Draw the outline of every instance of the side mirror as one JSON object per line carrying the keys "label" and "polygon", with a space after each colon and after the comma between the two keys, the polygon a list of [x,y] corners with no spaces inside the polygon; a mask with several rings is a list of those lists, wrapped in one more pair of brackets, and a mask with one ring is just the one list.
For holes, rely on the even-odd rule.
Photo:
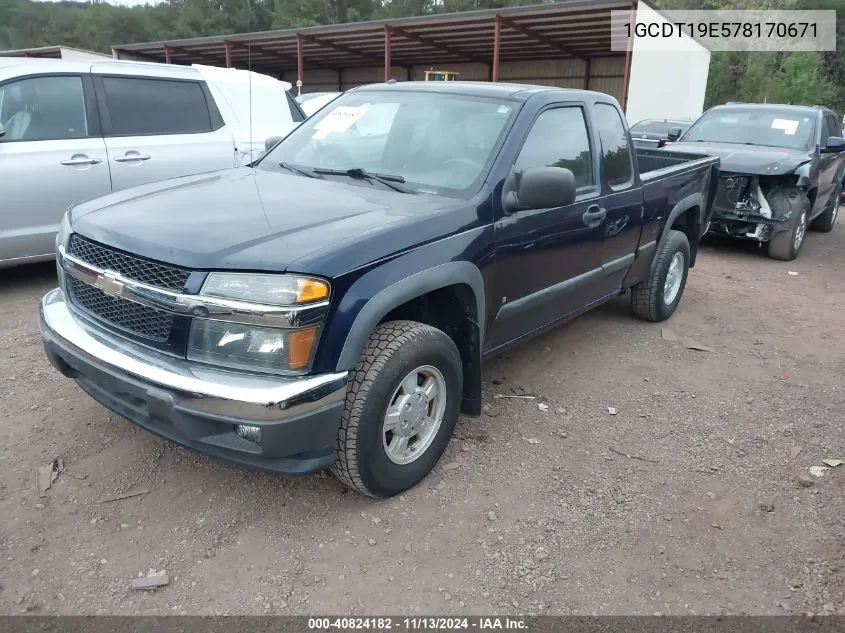
{"label": "side mirror", "polygon": [[518,177],[519,183],[514,191],[509,192],[504,201],[504,205],[506,213],[512,213],[519,210],[555,208],[571,204],[576,196],[575,178],[573,172],[569,169],[557,167],[536,167],[524,170]]}
{"label": "side mirror", "polygon": [[678,127],[674,127],[669,130],[667,137],[667,141],[673,142],[678,140],[682,134],[682,128]]}
{"label": "side mirror", "polygon": [[837,136],[832,136],[827,139],[826,145],[822,152],[829,153],[839,153],[845,150],[845,138]]}
{"label": "side mirror", "polygon": [[269,138],[265,142],[265,151],[269,151],[279,142],[284,138],[280,136],[274,136]]}

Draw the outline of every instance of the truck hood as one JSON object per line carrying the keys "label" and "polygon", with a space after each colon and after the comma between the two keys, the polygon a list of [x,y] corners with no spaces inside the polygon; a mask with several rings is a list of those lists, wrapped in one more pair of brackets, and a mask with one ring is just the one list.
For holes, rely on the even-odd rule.
{"label": "truck hood", "polygon": [[666,150],[676,152],[683,152],[718,156],[721,160],[720,171],[725,172],[769,176],[784,175],[792,173],[801,165],[812,159],[812,154],[805,150],[794,150],[764,146],[723,143],[689,142],[676,142],[669,145]]}
{"label": "truck hood", "polygon": [[[460,201],[431,196],[403,194],[363,183],[352,184],[342,181],[312,179],[269,170],[245,167],[179,178],[118,192],[74,207],[71,213],[72,230],[94,240],[131,253],[185,267],[199,269],[239,269],[282,272],[298,259],[323,249],[336,253],[353,243],[358,245],[359,256],[371,261],[429,238],[426,221],[439,211],[445,211]],[[347,258],[345,265],[353,267],[361,263]]]}

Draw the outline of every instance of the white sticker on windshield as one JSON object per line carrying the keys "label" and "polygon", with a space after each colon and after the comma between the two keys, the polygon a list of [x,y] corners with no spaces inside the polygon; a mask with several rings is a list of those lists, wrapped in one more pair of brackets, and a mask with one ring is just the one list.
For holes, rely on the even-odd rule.
{"label": "white sticker on windshield", "polygon": [[794,120],[778,119],[774,119],[771,126],[773,130],[774,129],[782,130],[787,135],[795,135],[800,121]]}
{"label": "white sticker on windshield", "polygon": [[510,108],[504,105],[503,105],[498,108],[497,113],[500,114],[507,114],[510,112]]}
{"label": "white sticker on windshield", "polygon": [[367,112],[369,108],[365,106],[352,107],[350,106],[338,106],[331,111],[321,120],[315,125],[315,129],[324,135],[330,132],[344,132],[350,127],[362,116]]}

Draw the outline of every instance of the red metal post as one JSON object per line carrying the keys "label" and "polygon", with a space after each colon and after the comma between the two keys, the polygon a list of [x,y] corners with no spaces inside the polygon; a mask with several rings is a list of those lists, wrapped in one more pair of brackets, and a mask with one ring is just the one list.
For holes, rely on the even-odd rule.
{"label": "red metal post", "polygon": [[626,110],[629,91],[630,74],[631,70],[633,45],[637,15],[637,8],[638,0],[632,0],[630,21],[631,27],[627,42],[624,71],[623,76],[623,90],[621,102],[621,106],[624,112]]}
{"label": "red metal post", "polygon": [[499,82],[500,66],[500,46],[502,22],[500,15],[496,15],[494,22],[494,45],[492,65],[492,82]]}
{"label": "red metal post", "polygon": [[171,64],[172,62],[172,52],[170,48],[171,47],[166,46],[164,47],[165,59],[165,63],[167,64]]}
{"label": "red metal post", "polygon": [[227,68],[231,68],[233,64],[232,63],[232,46],[230,41],[226,40],[224,43],[225,47],[225,64]]}
{"label": "red metal post", "polygon": [[297,34],[296,38],[297,60],[297,95],[301,94],[301,89],[303,81],[303,41],[301,35]]}
{"label": "red metal post", "polygon": [[392,74],[391,51],[391,30],[389,26],[385,24],[384,31],[384,81],[386,82],[390,79]]}

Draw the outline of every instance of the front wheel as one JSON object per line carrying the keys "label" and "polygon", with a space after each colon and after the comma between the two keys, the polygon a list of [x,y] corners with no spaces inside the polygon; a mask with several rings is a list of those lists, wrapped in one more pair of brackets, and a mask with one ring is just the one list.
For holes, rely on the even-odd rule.
{"label": "front wheel", "polygon": [[768,242],[768,254],[771,258],[784,261],[792,261],[797,257],[806,235],[807,227],[807,219],[809,211],[809,200],[797,211],[794,217],[789,229],[778,233]]}
{"label": "front wheel", "polygon": [[413,321],[394,321],[380,325],[371,335],[359,362],[351,373],[344,411],[336,442],[335,459],[332,471],[339,480],[349,487],[372,497],[389,497],[415,486],[433,469],[451,438],[458,416],[462,393],[462,365],[460,355],[453,341],[439,329]]}
{"label": "front wheel", "polygon": [[632,311],[635,316],[646,321],[658,322],[668,319],[674,312],[680,302],[685,286],[689,269],[690,255],[689,241],[685,233],[672,229],[665,244],[658,254],[652,274],[650,278],[633,286],[631,292]]}
{"label": "front wheel", "polygon": [[812,221],[811,228],[820,232],[826,233],[832,231],[835,225],[842,194],[842,183],[840,183],[836,189],[829,208],[817,218]]}

